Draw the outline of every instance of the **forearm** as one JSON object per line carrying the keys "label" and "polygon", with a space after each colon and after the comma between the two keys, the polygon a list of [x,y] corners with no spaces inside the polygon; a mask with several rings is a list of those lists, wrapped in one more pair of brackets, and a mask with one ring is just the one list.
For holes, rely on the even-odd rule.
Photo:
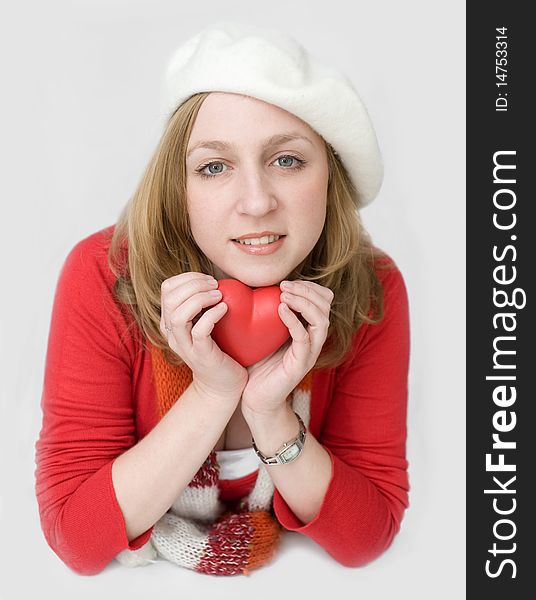
{"label": "forearm", "polygon": [[215,445],[236,407],[238,400],[206,398],[199,395],[192,383],[148,435],[115,460],[112,467],[112,478],[117,499],[125,520],[127,535],[129,542],[151,527],[169,508],[192,479]]}
{"label": "forearm", "polygon": [[[304,525],[312,521],[319,511],[328,486],[332,476],[332,466],[329,454],[310,432],[307,432],[304,448],[298,458],[290,463],[282,465],[268,465],[267,469],[278,491],[294,513]],[[244,415],[249,426],[258,449],[266,456],[272,455],[286,442],[296,437],[299,428],[296,416],[288,405],[284,405],[281,410],[268,416],[249,413]]]}
{"label": "forearm", "polygon": [[[358,469],[347,464],[318,442],[308,430],[303,450],[293,462],[282,465],[266,465],[275,486],[274,509],[279,522],[287,529],[305,534],[320,545],[343,565],[358,566],[366,563],[380,555],[390,544],[398,531],[404,508],[406,492],[381,480],[376,483],[374,470],[368,477]],[[288,406],[269,418],[249,415],[247,419],[258,449],[266,455],[273,455],[285,442],[295,438],[298,431],[297,418]],[[386,458],[386,471],[392,466]]]}

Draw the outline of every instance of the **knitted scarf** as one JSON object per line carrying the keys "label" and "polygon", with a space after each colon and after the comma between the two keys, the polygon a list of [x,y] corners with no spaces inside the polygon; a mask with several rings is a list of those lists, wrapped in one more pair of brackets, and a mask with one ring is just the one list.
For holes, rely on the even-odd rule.
{"label": "knitted scarf", "polygon": [[[169,509],[154,526],[151,536],[147,543],[138,550],[124,550],[115,557],[124,566],[139,566],[157,562],[157,557],[201,573],[217,575],[249,574],[252,570],[264,565],[272,559],[278,547],[282,529],[275,517],[272,506],[274,486],[265,464],[260,465],[256,482],[250,494],[231,504],[224,504],[219,498],[219,466],[216,453],[212,451],[189,484]],[[162,418],[192,381],[192,373],[187,365],[174,366],[167,362],[162,351],[151,345],[151,355],[157,401],[158,417]],[[308,428],[310,420],[310,404],[312,384],[312,370],[292,392],[291,406],[300,416]]]}

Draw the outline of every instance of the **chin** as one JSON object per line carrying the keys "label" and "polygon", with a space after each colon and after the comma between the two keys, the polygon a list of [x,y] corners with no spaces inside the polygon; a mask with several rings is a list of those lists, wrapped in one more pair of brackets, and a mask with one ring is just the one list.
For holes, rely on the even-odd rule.
{"label": "chin", "polygon": [[235,279],[252,288],[272,286],[279,286],[280,282],[286,277],[283,273],[272,275],[268,275],[260,273],[255,273],[251,274],[245,273],[237,273],[228,275],[224,278]]}
{"label": "chin", "polygon": [[237,277],[233,278],[240,281],[246,285],[252,288],[264,287],[273,286],[279,286],[280,282],[284,279],[284,277],[278,278],[269,278],[256,276],[254,277]]}

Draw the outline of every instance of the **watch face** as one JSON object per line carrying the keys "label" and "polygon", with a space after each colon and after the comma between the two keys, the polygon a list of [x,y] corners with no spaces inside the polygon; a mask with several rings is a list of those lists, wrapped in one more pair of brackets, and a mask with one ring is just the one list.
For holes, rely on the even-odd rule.
{"label": "watch face", "polygon": [[300,449],[297,443],[294,443],[287,448],[279,455],[280,459],[284,462],[289,462],[295,458],[299,453]]}

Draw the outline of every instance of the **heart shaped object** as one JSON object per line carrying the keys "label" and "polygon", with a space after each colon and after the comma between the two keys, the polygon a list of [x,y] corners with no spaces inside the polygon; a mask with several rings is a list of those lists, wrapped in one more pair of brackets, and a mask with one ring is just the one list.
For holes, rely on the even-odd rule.
{"label": "heart shaped object", "polygon": [[226,279],[218,281],[218,287],[222,294],[222,301],[226,303],[228,307],[226,314],[215,325],[211,334],[212,338],[222,350],[244,367],[252,365],[273,353],[290,337],[289,329],[281,320],[278,313],[278,307],[280,303],[280,287],[274,286],[252,288],[235,279]]}

